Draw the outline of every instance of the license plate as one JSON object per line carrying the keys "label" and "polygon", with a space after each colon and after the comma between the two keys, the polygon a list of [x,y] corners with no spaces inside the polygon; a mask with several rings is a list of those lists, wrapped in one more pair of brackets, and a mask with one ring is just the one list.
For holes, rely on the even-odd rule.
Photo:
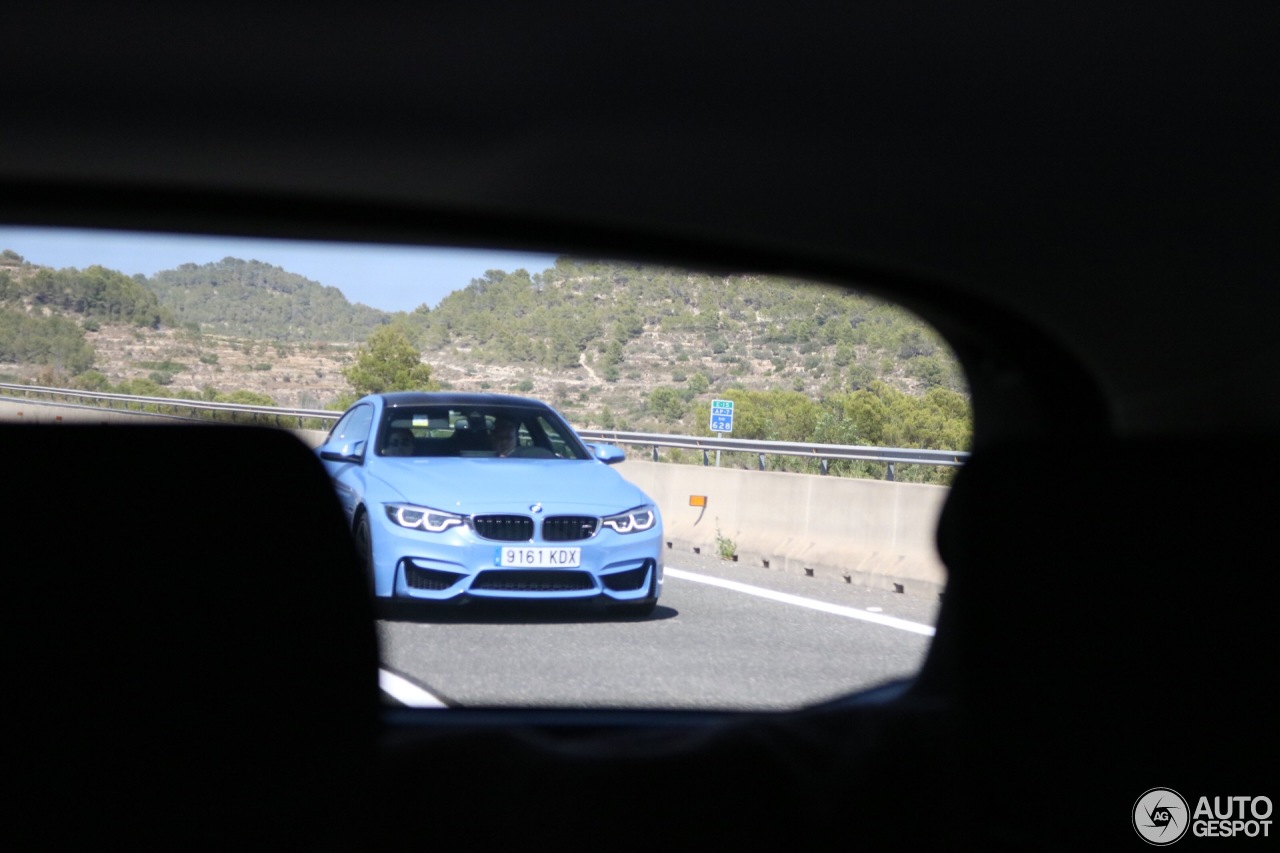
{"label": "license plate", "polygon": [[504,567],[564,568],[578,568],[581,562],[581,549],[576,547],[508,547],[499,550],[497,565]]}

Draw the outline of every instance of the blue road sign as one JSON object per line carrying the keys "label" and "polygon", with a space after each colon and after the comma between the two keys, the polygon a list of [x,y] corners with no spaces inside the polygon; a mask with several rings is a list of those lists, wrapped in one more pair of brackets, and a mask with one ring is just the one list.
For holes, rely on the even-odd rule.
{"label": "blue road sign", "polygon": [[733,421],[734,403],[730,400],[713,400],[711,406],[709,429],[714,432],[731,432],[733,428]]}

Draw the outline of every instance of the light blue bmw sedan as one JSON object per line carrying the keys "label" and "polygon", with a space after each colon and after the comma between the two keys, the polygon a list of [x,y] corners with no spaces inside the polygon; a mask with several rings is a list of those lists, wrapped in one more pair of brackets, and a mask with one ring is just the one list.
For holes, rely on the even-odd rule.
{"label": "light blue bmw sedan", "polygon": [[623,451],[609,444],[585,444],[557,412],[538,400],[495,394],[402,392],[371,395],[358,400],[341,417],[317,451],[333,482],[378,598],[458,603],[474,599],[593,600],[633,616],[652,613],[662,589],[662,522],[654,501],[608,466],[624,459]]}

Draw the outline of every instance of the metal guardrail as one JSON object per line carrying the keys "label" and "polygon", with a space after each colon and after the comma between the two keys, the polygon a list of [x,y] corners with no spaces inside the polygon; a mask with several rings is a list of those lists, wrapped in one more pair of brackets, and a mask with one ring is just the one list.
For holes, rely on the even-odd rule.
{"label": "metal guardrail", "polygon": [[119,411],[158,414],[186,415],[197,418],[200,413],[215,413],[222,412],[252,414],[274,419],[275,426],[285,426],[283,419],[295,420],[300,429],[309,418],[335,422],[342,412],[326,410],[295,409],[172,398],[159,398],[0,383],[0,395],[25,399],[39,399],[49,402],[87,405]]}
{"label": "metal guardrail", "polygon": [[709,437],[677,436],[615,431],[578,430],[578,435],[587,440],[598,440],[624,444],[652,446],[654,461],[658,461],[658,447],[667,447],[698,450],[702,452],[704,465],[710,465],[710,452],[745,452],[758,454],[759,470],[765,470],[765,458],[770,455],[805,457],[818,460],[823,474],[827,474],[829,461],[846,460],[878,462],[887,464],[887,479],[893,479],[893,465],[898,464],[918,464],[954,467],[962,466],[969,456],[967,452],[960,451],[854,446]]}
{"label": "metal guardrail", "polygon": [[[968,460],[969,452],[961,451],[836,445],[813,443],[669,435],[607,430],[576,430],[584,440],[651,447],[654,462],[658,461],[659,447],[702,451],[704,465],[710,465],[710,453],[744,452],[757,454],[760,471],[765,469],[765,459],[771,455],[809,458],[819,461],[822,474],[827,474],[829,462],[839,460],[878,462],[886,465],[886,479],[893,480],[895,464],[917,464],[958,468]],[[76,405],[86,405],[127,412],[168,414],[195,418],[216,413],[248,414],[271,419],[277,427],[287,426],[285,421],[296,422],[297,428],[305,428],[307,421],[335,422],[343,413],[330,410],[299,409],[213,402],[172,398],[157,398],[0,383],[0,396]]]}

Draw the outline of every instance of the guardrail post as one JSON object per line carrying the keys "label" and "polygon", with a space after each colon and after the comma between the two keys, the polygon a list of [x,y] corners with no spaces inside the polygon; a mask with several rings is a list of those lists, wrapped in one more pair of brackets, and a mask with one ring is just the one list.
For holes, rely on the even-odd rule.
{"label": "guardrail post", "polygon": [[886,475],[885,479],[888,481],[895,481],[895,464],[891,462],[887,464]]}
{"label": "guardrail post", "polygon": [[656,445],[652,445],[652,462],[659,462],[659,446],[655,444]]}
{"label": "guardrail post", "polygon": [[824,458],[820,460],[820,470],[822,475],[826,476],[829,472],[829,464],[828,460]]}
{"label": "guardrail post", "polygon": [[702,453],[703,463],[704,467],[708,467],[710,463],[708,450],[704,449],[703,448]]}
{"label": "guardrail post", "polygon": [[760,453],[758,456],[759,470],[764,472],[766,469],[766,457],[764,453]]}

